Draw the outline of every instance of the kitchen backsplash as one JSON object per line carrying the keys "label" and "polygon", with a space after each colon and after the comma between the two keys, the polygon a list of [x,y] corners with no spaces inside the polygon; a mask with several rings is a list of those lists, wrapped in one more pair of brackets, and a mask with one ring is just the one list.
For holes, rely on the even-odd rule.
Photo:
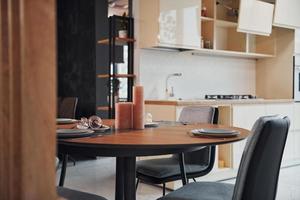
{"label": "kitchen backsplash", "polygon": [[150,50],[140,50],[140,66],[139,70],[140,78],[140,82],[145,88],[145,99],[165,99],[165,85],[167,74],[176,73],[182,73],[182,77],[172,77],[169,81],[169,88],[174,87],[175,98],[189,99],[204,98],[205,94],[255,94],[255,60],[247,59],[223,57],[211,56],[197,56],[190,53],[182,52],[184,53]]}

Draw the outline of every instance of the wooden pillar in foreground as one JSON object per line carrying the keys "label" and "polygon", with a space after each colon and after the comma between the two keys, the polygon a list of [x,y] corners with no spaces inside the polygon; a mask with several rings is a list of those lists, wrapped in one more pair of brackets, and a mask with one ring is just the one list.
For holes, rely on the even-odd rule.
{"label": "wooden pillar in foreground", "polygon": [[55,168],[54,164],[55,152],[55,126],[56,104],[56,41],[55,0],[0,0],[0,106],[0,199],[11,200],[52,200],[56,199],[55,183]]}

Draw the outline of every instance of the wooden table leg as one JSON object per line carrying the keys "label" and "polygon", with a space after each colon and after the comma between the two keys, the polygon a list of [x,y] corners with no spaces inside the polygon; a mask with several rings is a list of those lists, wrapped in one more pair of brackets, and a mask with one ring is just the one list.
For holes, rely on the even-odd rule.
{"label": "wooden table leg", "polygon": [[180,153],[179,156],[180,168],[182,179],[183,186],[184,185],[188,184],[187,183],[187,177],[185,168],[184,153]]}
{"label": "wooden table leg", "polygon": [[124,193],[125,197],[124,200],[136,200],[136,192],[135,188],[136,176],[136,157],[126,157],[125,160],[125,169],[124,184],[125,182],[124,189]]}
{"label": "wooden table leg", "polygon": [[122,157],[117,157],[116,160],[116,173],[115,190],[115,200],[124,200],[124,184],[127,182],[124,182],[125,167],[124,158]]}

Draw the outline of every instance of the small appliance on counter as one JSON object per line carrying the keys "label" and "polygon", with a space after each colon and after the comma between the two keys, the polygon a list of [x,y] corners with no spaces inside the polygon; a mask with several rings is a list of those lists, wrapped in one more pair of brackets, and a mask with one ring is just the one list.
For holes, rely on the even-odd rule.
{"label": "small appliance on counter", "polygon": [[205,95],[205,99],[212,100],[236,100],[251,99],[256,99],[256,96],[254,96],[249,94],[246,94],[242,95]]}

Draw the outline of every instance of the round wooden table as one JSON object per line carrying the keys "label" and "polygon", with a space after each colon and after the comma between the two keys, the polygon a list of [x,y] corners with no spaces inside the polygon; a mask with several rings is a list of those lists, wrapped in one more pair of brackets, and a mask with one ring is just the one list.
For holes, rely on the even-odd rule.
{"label": "round wooden table", "polygon": [[[58,146],[59,152],[66,154],[74,154],[78,153],[90,156],[100,156],[117,157],[116,168],[116,181],[115,200],[135,200],[136,198],[135,184],[136,178],[136,156],[148,156],[170,154],[179,154],[185,152],[198,150],[206,146],[225,144],[239,141],[244,139],[251,133],[248,130],[235,127],[231,127],[219,125],[205,124],[189,125],[185,125],[177,123],[172,123],[170,124],[160,124],[160,126],[156,128],[147,128],[143,130],[126,130],[118,131],[112,130],[110,133],[103,136],[63,140],[58,140]],[[236,130],[240,132],[240,135],[236,137],[224,138],[200,137],[196,137],[189,133],[190,130],[201,128],[215,128]],[[184,166],[180,166],[183,173],[185,172]],[[186,183],[186,177],[183,177],[183,183]]]}

